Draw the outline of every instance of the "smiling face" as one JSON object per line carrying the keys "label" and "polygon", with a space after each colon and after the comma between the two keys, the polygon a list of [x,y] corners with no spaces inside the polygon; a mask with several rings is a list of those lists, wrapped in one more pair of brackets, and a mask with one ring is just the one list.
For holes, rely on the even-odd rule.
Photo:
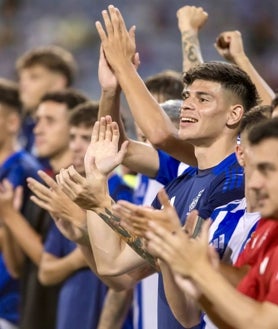
{"label": "smiling face", "polygon": [[230,113],[232,108],[231,99],[231,94],[227,90],[223,89],[220,83],[203,80],[195,80],[191,85],[184,89],[183,94],[183,103],[181,109],[181,118],[179,128],[179,137],[195,145],[202,145],[206,144],[208,145],[221,136],[224,132],[228,123]]}
{"label": "smiling face", "polygon": [[250,170],[249,182],[248,187],[254,191],[258,208],[263,218],[274,218],[278,219],[278,149],[278,138],[268,138],[256,145],[250,146],[250,151],[248,155]]}
{"label": "smiling face", "polygon": [[92,127],[87,127],[83,125],[79,126],[72,126],[70,129],[70,141],[69,146],[73,154],[73,161],[72,161],[75,168],[80,174],[85,174],[84,159],[85,155],[88,147],[90,143],[92,131]]}

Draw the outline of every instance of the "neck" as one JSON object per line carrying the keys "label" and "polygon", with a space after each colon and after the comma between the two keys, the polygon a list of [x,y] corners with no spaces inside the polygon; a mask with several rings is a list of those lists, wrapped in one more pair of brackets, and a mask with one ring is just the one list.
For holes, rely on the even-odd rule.
{"label": "neck", "polygon": [[201,169],[206,169],[211,168],[215,166],[225,159],[226,157],[235,152],[236,141],[236,137],[228,136],[230,138],[223,138],[211,143],[207,145],[200,145],[202,146],[194,145],[196,160],[197,158],[198,168]]}
{"label": "neck", "polygon": [[49,160],[52,170],[55,172],[53,173],[57,173],[63,168],[68,168],[72,163],[72,153],[68,150],[64,151],[64,152],[50,158],[52,159]]}
{"label": "neck", "polygon": [[3,163],[5,160],[19,149],[19,146],[16,140],[16,138],[14,138],[10,140],[5,142],[5,143],[0,146],[0,163]]}

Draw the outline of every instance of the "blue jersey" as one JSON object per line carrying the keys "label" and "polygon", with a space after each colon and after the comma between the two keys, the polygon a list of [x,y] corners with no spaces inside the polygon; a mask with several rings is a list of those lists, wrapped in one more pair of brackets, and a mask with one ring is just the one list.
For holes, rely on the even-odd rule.
{"label": "blue jersey", "polygon": [[[30,176],[38,179],[37,171],[41,168],[38,162],[35,158],[25,151],[18,151],[9,156],[0,166],[0,181],[7,178],[14,187],[23,186],[24,190],[24,201],[28,198],[26,178]],[[19,307],[19,285],[18,280],[13,279],[8,272],[1,253],[0,254],[0,317],[17,325],[19,319],[19,315],[18,311]]]}
{"label": "blue jersey", "polygon": [[164,152],[160,150],[158,150],[159,160],[159,170],[155,178],[157,181],[164,185],[167,185],[177,177],[183,173],[189,166],[187,164],[183,163]]}
{"label": "blue jersey", "polygon": [[[214,209],[231,201],[237,199],[242,199],[244,196],[244,183],[243,170],[237,162],[235,154],[231,154],[215,167],[205,170],[201,170],[191,167],[187,168],[183,174],[167,185],[165,189],[172,203],[175,207],[180,219],[182,225],[184,224],[188,213],[194,209],[198,210],[201,217],[205,219],[210,217]],[[183,328],[174,317],[170,309],[165,296],[161,274],[159,278],[158,315],[158,329],[179,328]],[[154,208],[160,209],[161,205],[156,197],[153,203]]]}

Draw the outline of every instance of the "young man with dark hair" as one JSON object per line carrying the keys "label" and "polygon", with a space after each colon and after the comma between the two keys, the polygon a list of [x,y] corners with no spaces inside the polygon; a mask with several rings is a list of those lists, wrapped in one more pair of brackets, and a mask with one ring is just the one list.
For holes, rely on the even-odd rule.
{"label": "young man with dark hair", "polygon": [[[215,258],[208,257],[209,252],[207,242],[209,225],[205,225],[199,239],[194,242],[182,232],[177,232],[173,236],[163,229],[153,225],[152,229],[156,235],[149,234],[151,246],[160,251],[160,255],[169,265],[182,290],[191,295],[207,313],[211,319],[218,328],[260,328],[271,329],[277,328],[278,324],[277,314],[278,310],[278,244],[277,240],[278,226],[278,204],[277,200],[278,160],[278,118],[266,120],[254,126],[248,134],[248,158],[250,170],[248,181],[248,187],[254,194],[257,208],[261,216],[256,229],[237,260],[234,266],[226,267],[224,274],[220,271]],[[182,254],[177,251],[181,248],[187,249],[187,254]]]}

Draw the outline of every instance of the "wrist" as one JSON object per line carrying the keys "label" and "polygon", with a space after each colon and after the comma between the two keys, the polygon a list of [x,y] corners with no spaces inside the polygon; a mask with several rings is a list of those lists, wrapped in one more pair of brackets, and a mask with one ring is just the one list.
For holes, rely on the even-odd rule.
{"label": "wrist", "polygon": [[233,59],[234,63],[238,65],[240,67],[244,67],[248,62],[249,64],[249,60],[248,57],[244,54],[246,53],[241,53],[243,54],[240,54],[234,57]]}
{"label": "wrist", "polygon": [[119,84],[116,85],[118,86],[108,87],[102,87],[102,95],[106,97],[107,98],[114,98],[116,96],[120,95],[121,91],[121,88]]}

